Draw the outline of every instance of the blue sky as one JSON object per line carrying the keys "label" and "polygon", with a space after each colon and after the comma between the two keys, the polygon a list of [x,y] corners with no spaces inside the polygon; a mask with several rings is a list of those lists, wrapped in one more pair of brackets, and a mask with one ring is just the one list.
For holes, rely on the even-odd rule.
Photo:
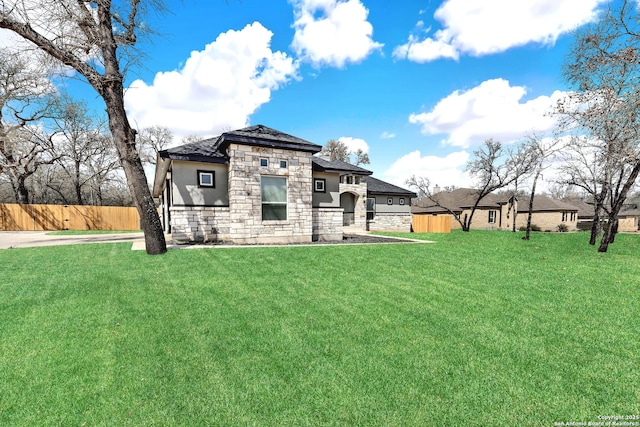
{"label": "blue sky", "polygon": [[433,184],[464,186],[471,185],[463,170],[474,149],[490,136],[507,144],[524,138],[532,132],[547,133],[553,128],[553,120],[545,114],[554,101],[569,89],[562,80],[561,64],[571,42],[571,31],[597,18],[597,11],[608,4],[600,0],[405,0],[394,2],[387,0],[169,0],[167,14],[149,17],[149,25],[163,34],[142,47],[147,55],[141,66],[127,73],[126,105],[130,119],[139,127],[163,125],[174,131],[176,144],[185,135],[211,136],[248,125],[263,124],[322,145],[330,139],[341,139],[352,148],[368,151],[374,176],[401,185],[412,174],[428,177]]}

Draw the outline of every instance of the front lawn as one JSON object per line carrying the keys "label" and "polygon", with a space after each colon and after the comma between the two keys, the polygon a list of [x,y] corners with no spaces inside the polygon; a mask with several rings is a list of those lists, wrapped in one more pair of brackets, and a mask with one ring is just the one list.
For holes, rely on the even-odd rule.
{"label": "front lawn", "polygon": [[288,425],[501,426],[552,426],[556,423],[599,422],[599,417],[640,415],[640,236],[622,234],[604,255],[587,245],[588,235],[535,233],[528,243],[520,239],[522,233],[472,231],[447,235],[407,235],[437,241],[433,244],[341,246],[220,248],[196,250],[172,250],[162,256],[149,256],[125,243],[0,250],[0,425],[160,425],[281,426]]}

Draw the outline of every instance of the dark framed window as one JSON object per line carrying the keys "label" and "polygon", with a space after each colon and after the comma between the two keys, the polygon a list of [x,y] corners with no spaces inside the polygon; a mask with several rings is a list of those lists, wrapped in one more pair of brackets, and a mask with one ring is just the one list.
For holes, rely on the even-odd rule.
{"label": "dark framed window", "polygon": [[376,207],[376,199],[374,198],[367,198],[366,201],[367,219],[368,221],[372,221],[375,217]]}
{"label": "dark framed window", "polygon": [[571,212],[570,219],[570,221],[575,221],[576,214],[575,212]]}
{"label": "dark framed window", "polygon": [[387,200],[387,205],[393,205],[393,199],[392,197],[388,197]]}
{"label": "dark framed window", "polygon": [[287,220],[287,179],[283,177],[262,176],[261,181],[262,221],[278,220]]}
{"label": "dark framed window", "polygon": [[259,159],[260,163],[260,166],[263,167],[268,167],[269,165],[269,160],[266,158],[261,158]]}
{"label": "dark framed window", "polygon": [[204,187],[215,188],[215,171],[209,171],[199,170],[197,171],[198,181],[198,186],[200,187]]}
{"label": "dark framed window", "polygon": [[288,166],[288,164],[286,160],[280,160],[280,168],[286,169]]}
{"label": "dark framed window", "polygon": [[315,179],[314,180],[314,192],[318,192],[325,193],[326,191],[326,179],[317,178]]}
{"label": "dark framed window", "polygon": [[567,212],[562,212],[562,222],[563,222],[567,220]]}
{"label": "dark framed window", "polygon": [[405,198],[399,198],[399,205],[405,205]]}
{"label": "dark framed window", "polygon": [[346,177],[346,183],[349,184],[353,184],[353,176],[350,176],[350,175]]}
{"label": "dark framed window", "polygon": [[494,210],[490,210],[488,213],[488,223],[495,223],[496,221],[497,212]]}

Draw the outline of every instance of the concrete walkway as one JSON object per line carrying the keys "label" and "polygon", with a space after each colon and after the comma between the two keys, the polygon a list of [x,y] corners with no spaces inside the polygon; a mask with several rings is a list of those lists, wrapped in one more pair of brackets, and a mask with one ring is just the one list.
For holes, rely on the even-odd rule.
{"label": "concrete walkway", "polygon": [[49,231],[0,231],[0,249],[63,245],[75,244],[98,243],[131,242],[136,242],[141,241],[144,249],[144,236],[142,232],[132,233],[100,234],[76,235],[51,235]]}

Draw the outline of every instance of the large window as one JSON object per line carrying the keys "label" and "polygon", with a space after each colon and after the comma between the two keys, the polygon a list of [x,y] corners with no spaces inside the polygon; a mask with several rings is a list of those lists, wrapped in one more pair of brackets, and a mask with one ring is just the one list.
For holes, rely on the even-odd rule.
{"label": "large window", "polygon": [[275,177],[261,176],[261,183],[262,216],[262,220],[287,220],[287,179],[283,177]]}

